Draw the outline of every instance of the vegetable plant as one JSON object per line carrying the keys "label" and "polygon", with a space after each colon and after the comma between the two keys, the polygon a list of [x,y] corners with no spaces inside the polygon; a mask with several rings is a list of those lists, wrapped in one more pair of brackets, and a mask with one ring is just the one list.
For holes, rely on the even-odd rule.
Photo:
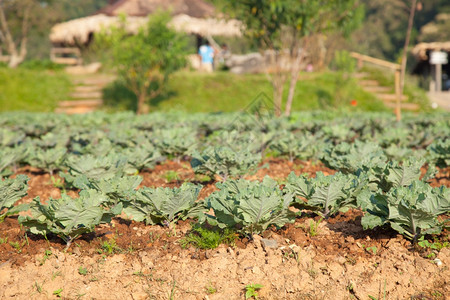
{"label": "vegetable plant", "polygon": [[123,201],[125,214],[134,220],[140,222],[144,221],[148,225],[153,225],[157,224],[168,225],[180,219],[197,218],[202,219],[204,214],[205,208],[202,202],[196,202],[202,186],[186,183],[178,188],[156,188],[156,189],[145,187],[138,190],[134,198],[128,201]]}
{"label": "vegetable plant", "polygon": [[261,160],[261,154],[255,154],[246,149],[238,150],[233,150],[228,147],[225,146],[221,147],[209,147],[200,153],[195,151],[192,156],[191,165],[196,174],[202,174],[210,176],[218,175],[224,182],[230,177],[236,177],[251,173],[251,172],[256,170],[257,166]]}
{"label": "vegetable plant", "polygon": [[63,167],[63,162],[66,156],[67,149],[63,147],[58,147],[56,148],[44,149],[38,148],[31,152],[27,160],[30,165],[41,169],[47,172],[52,176],[54,171]]}
{"label": "vegetable plant", "polygon": [[73,240],[86,233],[94,231],[95,226],[104,223],[109,223],[113,217],[121,212],[122,206],[118,205],[113,209],[109,209],[105,206],[109,199],[104,195],[94,190],[85,190],[80,192],[79,198],[72,198],[64,194],[58,199],[49,198],[48,204],[42,204],[39,197],[34,198],[30,206],[31,212],[31,216],[19,216],[19,223],[29,228],[30,232],[34,234],[38,234],[46,236],[51,232],[56,235],[66,242],[66,249],[70,246]]}
{"label": "vegetable plant", "polygon": [[0,178],[0,223],[7,216],[17,213],[28,208],[27,204],[18,205],[12,208],[17,201],[23,197],[27,195],[27,191],[28,187],[27,183],[29,179],[26,175],[19,175],[15,178],[4,179]]}
{"label": "vegetable plant", "polygon": [[215,184],[220,190],[214,192],[205,200],[208,208],[213,210],[214,215],[206,214],[206,219],[209,224],[215,226],[222,228],[232,228],[242,233],[251,235],[263,232],[268,226],[273,225],[280,227],[295,220],[295,213],[288,209],[294,198],[293,192],[283,192],[279,187],[276,181],[266,176],[263,181],[231,180],[221,183]]}
{"label": "vegetable plant", "polygon": [[365,229],[388,224],[395,230],[415,242],[426,234],[433,234],[440,233],[444,224],[438,221],[437,216],[450,211],[450,189],[443,187],[437,188],[433,188],[421,181],[415,180],[408,186],[400,186],[392,188],[389,192],[384,193],[380,190],[374,194],[367,190],[358,196],[358,202],[362,208],[366,213],[361,221],[362,224]]}
{"label": "vegetable plant", "polygon": [[72,186],[78,176],[83,175],[90,179],[98,180],[105,179],[110,179],[114,177],[123,175],[125,166],[127,162],[127,157],[112,154],[104,157],[96,157],[92,155],[74,156],[69,156],[65,163],[68,168],[68,173],[60,172],[60,176],[65,179],[65,183]]}
{"label": "vegetable plant", "polygon": [[358,176],[350,174],[344,174],[339,172],[333,175],[326,176],[321,172],[317,172],[315,179],[302,176],[297,176],[292,172],[288,177],[285,189],[300,197],[296,199],[292,205],[300,209],[307,209],[315,211],[320,215],[325,218],[338,211],[357,206],[356,200],[357,195],[363,191],[366,187],[369,179],[364,175]]}

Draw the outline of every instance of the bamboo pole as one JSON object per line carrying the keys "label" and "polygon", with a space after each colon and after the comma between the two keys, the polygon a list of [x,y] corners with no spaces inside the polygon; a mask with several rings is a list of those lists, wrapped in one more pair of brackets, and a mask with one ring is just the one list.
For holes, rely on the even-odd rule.
{"label": "bamboo pole", "polygon": [[398,122],[401,121],[401,99],[402,93],[401,88],[400,73],[401,71],[400,70],[396,70],[395,73],[395,84],[396,104],[395,112],[396,116],[396,119]]}

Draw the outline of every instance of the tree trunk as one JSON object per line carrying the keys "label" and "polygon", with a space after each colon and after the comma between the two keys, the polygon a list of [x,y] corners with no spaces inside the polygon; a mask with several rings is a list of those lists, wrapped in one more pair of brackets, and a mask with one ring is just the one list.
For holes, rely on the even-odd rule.
{"label": "tree trunk", "polygon": [[283,95],[284,85],[284,81],[280,83],[281,80],[277,79],[279,80],[273,79],[277,81],[275,82],[277,83],[273,82],[273,88],[274,106],[274,110],[275,114],[277,117],[281,116],[282,104]]}
{"label": "tree trunk", "polygon": [[142,92],[137,95],[138,97],[137,114],[138,115],[144,114],[145,112],[145,106],[146,94]]}
{"label": "tree trunk", "polygon": [[29,24],[29,20],[31,9],[31,2],[25,3],[22,23],[21,34],[20,50],[18,50],[10,31],[5,15],[2,5],[2,1],[0,0],[0,28],[2,40],[5,43],[10,56],[10,60],[8,64],[9,68],[14,68],[24,61],[27,54],[27,47]]}
{"label": "tree trunk", "polygon": [[303,56],[303,50],[301,54],[299,49],[296,49],[296,55],[291,68],[291,76],[288,95],[285,111],[285,116],[290,116],[292,104],[295,93],[296,85],[298,81],[299,76],[301,67],[301,63]]}
{"label": "tree trunk", "polygon": [[409,19],[408,21],[408,25],[405,42],[404,44],[401,63],[400,84],[400,89],[401,95],[403,94],[405,77],[406,68],[407,60],[407,52],[410,40],[411,32],[412,30],[414,17],[417,3],[417,0],[412,0],[410,11]]}
{"label": "tree trunk", "polygon": [[16,68],[18,66],[25,60],[26,54],[24,55],[20,55],[16,53],[10,55],[10,59],[8,65],[9,68]]}

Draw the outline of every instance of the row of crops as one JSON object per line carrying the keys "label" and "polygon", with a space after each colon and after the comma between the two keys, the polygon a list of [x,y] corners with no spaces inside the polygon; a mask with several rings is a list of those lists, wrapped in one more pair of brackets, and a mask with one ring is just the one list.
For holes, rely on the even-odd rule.
{"label": "row of crops", "polygon": [[[36,234],[56,234],[68,244],[81,235],[94,230],[97,224],[110,222],[114,216],[125,214],[128,218],[148,224],[168,225],[180,219],[190,218],[222,229],[229,228],[243,234],[258,234],[271,225],[279,227],[292,222],[304,210],[312,211],[326,218],[337,212],[351,208],[359,208],[365,212],[361,222],[365,229],[388,225],[414,242],[429,234],[438,234],[448,225],[447,218],[441,216],[450,212],[450,191],[445,186],[432,188],[428,182],[436,176],[437,168],[448,168],[450,161],[450,114],[437,114],[406,117],[402,123],[398,123],[388,114],[360,114],[338,117],[323,112],[297,113],[289,119],[242,113],[230,114],[154,114],[137,117],[131,114],[96,114],[85,116],[71,116],[47,114],[10,113],[0,115],[0,173],[4,178],[0,184],[0,218],[30,209],[31,215],[19,216],[19,222]],[[139,173],[169,159],[189,161],[194,172],[218,179],[217,190],[206,198],[199,200],[201,185],[190,183],[174,188],[137,188],[143,180]],[[329,176],[319,173],[313,178],[292,173],[281,183],[267,177],[261,182],[245,180],[241,178],[256,171],[265,156],[320,161],[339,172]],[[64,194],[58,199],[51,199],[44,205],[38,197],[28,204],[14,205],[17,201],[26,195],[28,178],[24,175],[8,178],[22,165],[30,165],[53,175],[57,171],[64,180],[64,188],[80,191],[76,199]],[[420,169],[428,169],[424,175]]]}

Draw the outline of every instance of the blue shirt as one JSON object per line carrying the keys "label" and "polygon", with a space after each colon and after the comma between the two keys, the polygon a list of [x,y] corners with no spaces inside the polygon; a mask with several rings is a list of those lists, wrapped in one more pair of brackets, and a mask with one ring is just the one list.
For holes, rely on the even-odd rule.
{"label": "blue shirt", "polygon": [[200,53],[202,63],[213,63],[214,51],[214,50],[211,46],[207,45],[202,45],[199,49],[199,55]]}

